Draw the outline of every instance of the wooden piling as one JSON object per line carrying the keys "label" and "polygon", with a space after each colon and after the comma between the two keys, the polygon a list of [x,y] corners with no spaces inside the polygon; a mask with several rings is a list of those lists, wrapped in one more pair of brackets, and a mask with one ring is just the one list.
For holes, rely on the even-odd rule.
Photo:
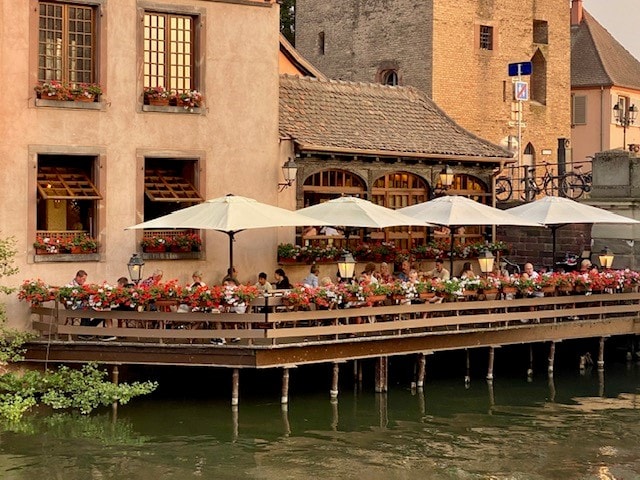
{"label": "wooden piling", "polygon": [[527,371],[527,376],[530,380],[533,376],[533,346],[529,344],[529,367]]}
{"label": "wooden piling", "polygon": [[338,362],[334,362],[333,364],[332,381],[330,393],[330,395],[332,399],[336,399],[338,396],[339,390],[338,392],[339,376],[339,366]]}
{"label": "wooden piling", "polygon": [[423,388],[426,372],[426,358],[424,353],[418,353],[418,363],[417,380],[416,384],[418,388]]}
{"label": "wooden piling", "polygon": [[464,379],[465,386],[468,387],[470,384],[470,357],[469,350],[465,348],[466,360],[466,373]]}
{"label": "wooden piling", "polygon": [[282,381],[281,400],[281,404],[284,405],[288,404],[289,379],[289,369],[286,367],[283,368],[282,377]]}
{"label": "wooden piling", "polygon": [[556,342],[552,341],[550,346],[548,362],[548,375],[552,376],[553,375],[555,354]]}
{"label": "wooden piling", "polygon": [[387,392],[388,388],[388,384],[387,369],[388,361],[387,357],[379,357],[376,359],[375,370],[375,392],[380,393]]}
{"label": "wooden piling", "polygon": [[495,360],[495,347],[491,346],[489,350],[488,369],[487,375],[486,378],[488,380],[493,380],[494,358]]}
{"label": "wooden piling", "polygon": [[232,375],[232,390],[231,405],[236,407],[239,403],[239,369],[235,368],[234,367]]}
{"label": "wooden piling", "polygon": [[600,339],[599,346],[599,351],[597,365],[598,370],[603,370],[604,368],[604,351],[605,337],[601,337]]}
{"label": "wooden piling", "polygon": [[114,365],[112,369],[112,383],[116,385],[118,385],[119,381],[119,370],[118,365]]}

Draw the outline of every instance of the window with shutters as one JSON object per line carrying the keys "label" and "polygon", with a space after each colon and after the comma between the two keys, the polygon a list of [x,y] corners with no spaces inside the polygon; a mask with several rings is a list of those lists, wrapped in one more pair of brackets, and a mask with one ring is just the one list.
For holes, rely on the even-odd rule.
{"label": "window with shutters", "polygon": [[[36,199],[36,238],[42,239],[53,247],[48,253],[64,253],[65,247],[72,239],[80,234],[94,238],[98,230],[97,225],[98,204],[102,197],[96,177],[98,156],[87,155],[37,154]],[[49,261],[61,260],[51,257],[47,257]]]}
{"label": "window with shutters", "polygon": [[584,125],[587,123],[586,116],[586,101],[587,97],[584,95],[572,95],[572,125]]}

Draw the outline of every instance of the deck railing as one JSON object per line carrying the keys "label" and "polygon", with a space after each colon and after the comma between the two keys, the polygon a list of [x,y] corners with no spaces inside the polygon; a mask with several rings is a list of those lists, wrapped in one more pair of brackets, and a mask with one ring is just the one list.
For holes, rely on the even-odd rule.
{"label": "deck railing", "polygon": [[[240,338],[255,346],[269,346],[300,341],[331,341],[342,339],[411,334],[432,335],[467,331],[471,329],[507,329],[525,324],[550,324],[587,321],[595,322],[624,317],[640,321],[640,293],[618,293],[614,294],[576,295],[508,300],[461,301],[324,310],[273,312],[273,305],[262,299],[252,307],[265,313],[228,313],[176,312],[112,310],[108,311],[84,310],[67,310],[56,304],[51,307],[34,307],[30,310],[38,317],[33,323],[33,327],[41,336],[77,343],[82,335],[116,336],[123,342],[204,343],[217,338]],[[99,318],[112,321],[113,326],[107,327],[82,326],[79,321],[84,318]]]}

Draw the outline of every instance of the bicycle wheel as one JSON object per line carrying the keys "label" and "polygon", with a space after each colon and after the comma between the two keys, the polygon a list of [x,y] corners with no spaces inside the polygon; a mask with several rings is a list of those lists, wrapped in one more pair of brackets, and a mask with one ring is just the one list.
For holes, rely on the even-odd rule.
{"label": "bicycle wheel", "polygon": [[495,194],[496,200],[503,202],[509,200],[512,194],[512,185],[510,180],[506,177],[497,177],[495,185]]}
{"label": "bicycle wheel", "polygon": [[560,191],[561,195],[570,199],[577,199],[581,197],[585,190],[585,186],[583,178],[572,172],[567,172],[562,178],[560,187]]}
{"label": "bicycle wheel", "polygon": [[559,177],[551,176],[545,182],[543,187],[544,191],[547,196],[553,196],[558,195],[560,191],[559,186]]}

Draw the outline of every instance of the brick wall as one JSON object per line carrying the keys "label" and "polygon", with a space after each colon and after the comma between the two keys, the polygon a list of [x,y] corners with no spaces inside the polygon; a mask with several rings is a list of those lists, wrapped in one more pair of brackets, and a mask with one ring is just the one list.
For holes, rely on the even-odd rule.
{"label": "brick wall", "polygon": [[[531,261],[537,269],[543,266],[550,267],[552,263],[552,232],[550,228],[526,227],[498,227],[496,234],[498,240],[504,241],[511,245],[511,250],[507,258],[521,266],[526,262]],[[591,240],[591,224],[564,225],[556,230],[556,250],[557,260],[562,260],[567,252],[579,255],[584,249],[589,247]],[[597,254],[593,255],[592,261],[597,264]]]}
{"label": "brick wall", "polygon": [[[359,81],[375,81],[377,71],[381,65],[397,65],[401,84],[414,86],[423,90],[446,112],[464,127],[483,138],[498,143],[509,135],[517,135],[517,129],[508,125],[511,115],[512,83],[507,74],[507,63],[530,60],[538,48],[546,59],[547,87],[546,105],[527,102],[524,109],[523,147],[530,142],[534,149],[536,161],[557,162],[557,137],[570,138],[570,44],[568,3],[553,0],[433,0],[414,2],[408,0],[297,0],[296,21],[296,48],[329,77]],[[480,24],[494,26],[495,48],[491,51],[479,51],[476,45],[476,30]],[[548,45],[533,44],[533,19],[548,21]],[[319,31],[325,32],[325,54],[319,54],[317,41]],[[542,150],[551,150],[551,155],[542,155]]]}

